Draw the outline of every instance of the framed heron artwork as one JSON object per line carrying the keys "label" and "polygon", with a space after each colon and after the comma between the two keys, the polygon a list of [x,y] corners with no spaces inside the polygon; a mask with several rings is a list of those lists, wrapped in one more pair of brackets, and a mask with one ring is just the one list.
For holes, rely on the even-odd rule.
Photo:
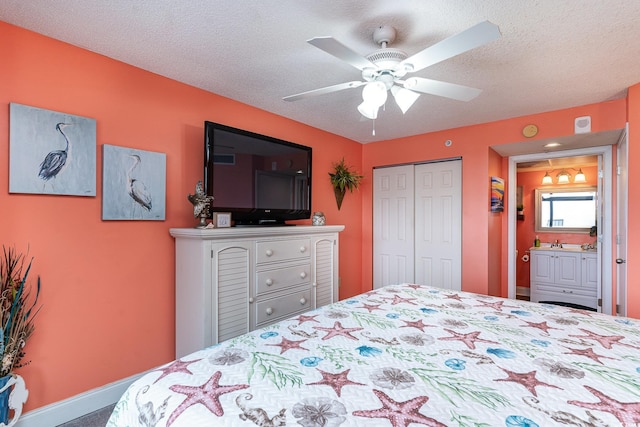
{"label": "framed heron artwork", "polygon": [[103,165],[102,220],[165,220],[166,192],[166,154],[104,144],[103,149]]}
{"label": "framed heron artwork", "polygon": [[96,196],[96,119],[88,118],[14,103],[10,103],[10,158],[9,191],[13,193],[23,193],[82,196]]}

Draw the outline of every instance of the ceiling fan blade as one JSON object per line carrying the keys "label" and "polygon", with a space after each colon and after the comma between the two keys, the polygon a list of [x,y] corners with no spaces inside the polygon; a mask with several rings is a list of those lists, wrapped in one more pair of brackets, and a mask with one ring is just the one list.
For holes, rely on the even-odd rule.
{"label": "ceiling fan blade", "polygon": [[484,21],[470,28],[437,43],[417,53],[402,61],[399,65],[410,72],[418,71],[435,64],[490,42],[500,37],[500,32],[497,26],[488,21]]}
{"label": "ceiling fan blade", "polygon": [[366,83],[361,81],[352,81],[321,88],[308,91],[293,95],[288,96],[283,98],[283,100],[288,101],[295,101],[306,98],[325,94],[358,87]]}
{"label": "ceiling fan blade", "polygon": [[481,89],[473,88],[466,86],[435,80],[417,77],[413,77],[408,79],[403,83],[405,88],[418,92],[435,95],[462,101],[470,101],[479,95],[482,91]]}
{"label": "ceiling fan blade", "polygon": [[376,68],[376,65],[330,36],[324,37],[316,37],[306,41],[307,42],[320,49],[344,61],[358,69],[363,70],[366,68]]}

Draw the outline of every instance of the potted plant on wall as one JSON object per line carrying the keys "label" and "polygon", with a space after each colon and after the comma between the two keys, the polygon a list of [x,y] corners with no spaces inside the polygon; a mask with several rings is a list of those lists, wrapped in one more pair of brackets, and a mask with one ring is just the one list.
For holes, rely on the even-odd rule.
{"label": "potted plant on wall", "polygon": [[[15,373],[16,369],[29,363],[23,360],[25,355],[24,349],[27,341],[34,331],[34,319],[40,308],[36,306],[40,290],[40,277],[37,278],[37,287],[34,296],[30,285],[27,281],[32,261],[31,259],[25,266],[26,257],[12,248],[3,247],[3,252],[0,261],[0,406],[0,423],[12,427],[17,421],[22,411],[22,406],[27,399],[28,393],[23,378]],[[13,417],[9,423],[9,410],[13,410]]]}
{"label": "potted plant on wall", "polygon": [[336,199],[338,210],[340,210],[345,193],[347,189],[352,193],[354,188],[358,188],[363,176],[352,170],[351,167],[346,165],[343,157],[339,162],[333,163],[333,173],[329,172],[330,179]]}

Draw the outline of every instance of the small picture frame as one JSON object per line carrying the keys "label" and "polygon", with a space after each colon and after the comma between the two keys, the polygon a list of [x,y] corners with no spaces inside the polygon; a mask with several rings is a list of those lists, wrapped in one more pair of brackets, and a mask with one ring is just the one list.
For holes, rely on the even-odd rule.
{"label": "small picture frame", "polygon": [[212,223],[215,228],[226,228],[231,227],[231,213],[227,212],[214,212],[212,216]]}

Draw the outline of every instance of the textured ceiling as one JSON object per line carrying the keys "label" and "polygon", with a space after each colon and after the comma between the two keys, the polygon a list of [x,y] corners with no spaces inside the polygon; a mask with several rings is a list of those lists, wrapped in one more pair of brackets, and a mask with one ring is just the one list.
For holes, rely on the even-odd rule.
{"label": "textured ceiling", "polygon": [[[621,98],[629,86],[640,82],[640,1],[604,0],[494,0],[480,1],[458,0],[332,0],[81,0],[1,0],[0,19],[150,71],[362,143],[395,138]],[[372,135],[373,121],[362,119],[356,108],[361,101],[361,89],[352,89],[292,102],[282,101],[284,96],[361,78],[359,70],[305,42],[314,36],[332,36],[363,56],[377,49],[372,39],[373,30],[382,24],[395,26],[399,36],[391,46],[412,54],[487,19],[498,26],[502,35],[498,40],[420,71],[415,75],[483,89],[482,95],[467,103],[423,94],[405,115],[390,101],[375,122],[376,136]]]}

